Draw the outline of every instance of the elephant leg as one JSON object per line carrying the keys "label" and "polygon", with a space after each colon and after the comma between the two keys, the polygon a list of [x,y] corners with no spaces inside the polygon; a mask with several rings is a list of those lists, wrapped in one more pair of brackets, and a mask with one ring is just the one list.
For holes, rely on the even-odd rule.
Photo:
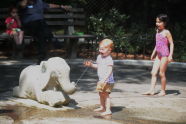
{"label": "elephant leg", "polygon": [[49,106],[63,105],[63,104],[66,100],[62,93],[58,91],[48,90],[49,91],[40,92],[40,94],[37,94],[37,98],[38,102],[45,104],[49,104]]}
{"label": "elephant leg", "polygon": [[18,86],[17,86],[13,88],[13,96],[19,97],[26,98],[25,92]]}

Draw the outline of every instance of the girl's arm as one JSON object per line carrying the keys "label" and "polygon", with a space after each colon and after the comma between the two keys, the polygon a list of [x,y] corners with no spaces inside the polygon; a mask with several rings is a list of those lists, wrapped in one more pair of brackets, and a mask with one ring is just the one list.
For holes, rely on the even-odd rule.
{"label": "girl's arm", "polygon": [[10,19],[12,20],[10,22],[8,19],[5,21],[7,29],[11,29],[11,25],[14,23],[14,19]]}
{"label": "girl's arm", "polygon": [[19,16],[16,16],[15,18],[19,27],[21,27],[21,22]]}
{"label": "girl's arm", "polygon": [[167,37],[170,45],[170,53],[168,57],[169,62],[171,62],[173,58],[172,59],[174,49],[174,45],[172,36],[170,32],[168,31],[166,34]]}
{"label": "girl's arm", "polygon": [[154,49],[151,55],[151,60],[153,60],[155,56],[156,52],[156,47],[154,47]]}

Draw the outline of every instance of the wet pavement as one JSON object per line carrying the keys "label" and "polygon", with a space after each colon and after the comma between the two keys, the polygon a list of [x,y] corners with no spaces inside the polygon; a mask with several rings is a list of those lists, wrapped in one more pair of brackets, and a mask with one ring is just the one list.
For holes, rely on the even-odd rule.
{"label": "wet pavement", "polygon": [[[25,124],[29,123],[34,124],[59,124],[63,123],[68,124],[75,124],[79,123],[84,124],[127,124],[186,124],[186,77],[186,70],[181,68],[173,68],[169,67],[167,73],[167,95],[163,97],[158,97],[157,95],[151,96],[146,96],[140,95],[149,88],[151,66],[144,66],[124,65],[120,63],[116,63],[114,69],[114,75],[116,82],[115,86],[111,94],[112,100],[112,116],[101,117],[99,113],[92,112],[98,106],[99,102],[99,98],[97,93],[95,90],[97,78],[96,71],[92,69],[88,69],[88,70],[79,82],[77,86],[77,92],[69,97],[76,101],[70,105],[66,107],[53,109],[52,107],[47,107],[36,102],[31,100],[21,99],[12,97],[12,88],[18,84],[19,76],[21,70],[30,64],[35,64],[35,61],[28,61],[25,63],[15,64],[0,64],[0,124],[18,123]],[[68,62],[71,68],[71,74],[70,72],[71,81],[77,81],[81,74],[85,68],[80,63],[76,63],[74,62]],[[156,90],[158,93],[160,89],[160,82],[158,79]]]}

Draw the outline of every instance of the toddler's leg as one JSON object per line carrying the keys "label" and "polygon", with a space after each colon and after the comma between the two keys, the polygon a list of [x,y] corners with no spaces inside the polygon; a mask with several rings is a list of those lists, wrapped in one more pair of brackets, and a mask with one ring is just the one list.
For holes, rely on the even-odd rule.
{"label": "toddler's leg", "polygon": [[100,104],[101,106],[93,111],[97,112],[100,112],[105,111],[106,108],[105,105],[104,95],[103,92],[99,92],[100,100]]}
{"label": "toddler's leg", "polygon": [[104,99],[106,100],[105,105],[106,107],[106,111],[100,114],[103,116],[112,114],[111,109],[111,100],[108,92],[104,92]]}
{"label": "toddler's leg", "polygon": [[167,57],[163,57],[161,60],[160,70],[159,74],[161,79],[161,92],[157,95],[162,96],[166,95],[165,88],[166,90],[166,78],[165,73],[167,68],[168,62],[168,61]]}
{"label": "toddler's leg", "polygon": [[155,58],[157,59],[155,59],[151,73],[152,77],[151,78],[151,86],[149,90],[146,92],[142,94],[144,95],[154,95],[154,92],[157,79],[157,74],[160,67],[160,61],[158,57]]}

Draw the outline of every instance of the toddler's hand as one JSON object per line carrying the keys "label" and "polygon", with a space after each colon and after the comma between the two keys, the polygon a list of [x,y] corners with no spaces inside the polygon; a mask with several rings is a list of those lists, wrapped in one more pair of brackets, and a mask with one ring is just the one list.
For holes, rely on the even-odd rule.
{"label": "toddler's hand", "polygon": [[106,83],[103,81],[98,81],[97,84],[97,89],[96,87],[97,90],[104,91]]}
{"label": "toddler's hand", "polygon": [[92,61],[85,61],[84,64],[85,66],[90,67],[92,66]]}
{"label": "toddler's hand", "polygon": [[99,81],[98,82],[98,83],[102,84],[106,83],[105,82],[101,80]]}

